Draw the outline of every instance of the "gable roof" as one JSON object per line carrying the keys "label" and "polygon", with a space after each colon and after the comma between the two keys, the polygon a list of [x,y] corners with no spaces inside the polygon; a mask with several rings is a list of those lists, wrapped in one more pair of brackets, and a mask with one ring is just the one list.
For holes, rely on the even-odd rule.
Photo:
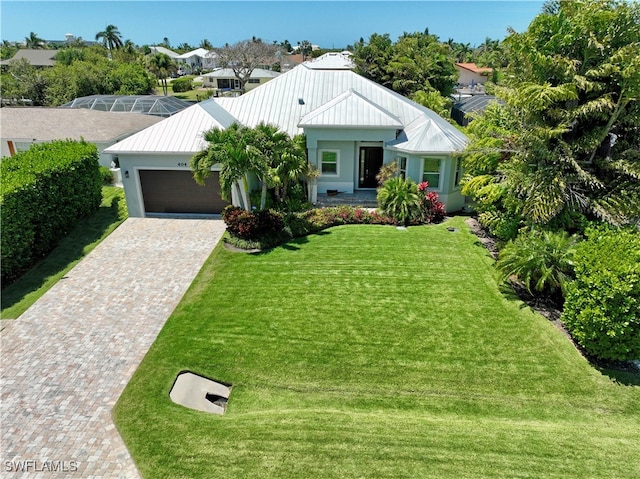
{"label": "gable roof", "polygon": [[363,127],[395,129],[404,127],[399,118],[369,100],[353,89],[349,90],[304,116],[297,125],[302,128],[313,127],[325,128],[330,127],[359,128]]}
{"label": "gable roof", "polygon": [[313,60],[306,62],[308,67],[314,69],[328,69],[332,70],[341,69],[351,69],[355,68],[355,65],[351,58],[352,54],[347,51],[343,52],[328,52]]}
{"label": "gable roof", "polygon": [[482,75],[492,73],[493,69],[489,67],[479,67],[474,63],[456,63],[455,66],[472,72],[475,73],[480,74]]}
{"label": "gable roof", "polygon": [[61,139],[85,140],[89,142],[103,143],[117,140],[142,130],[161,121],[159,117],[133,113],[121,113],[98,111],[83,109],[69,109],[40,107],[16,108],[7,107],[1,109],[0,122],[0,131],[2,138],[17,140],[24,139],[30,141],[51,141]]}
{"label": "gable roof", "polygon": [[213,128],[226,128],[237,120],[213,101],[209,100],[197,104],[190,107],[106,149],[105,152],[117,154],[122,153],[147,153],[151,152],[160,154],[177,153],[186,153],[193,154],[203,149],[206,145],[203,136],[205,132]]}
{"label": "gable roof", "polygon": [[151,46],[150,49],[152,52],[161,53],[165,54],[172,58],[176,58],[180,55],[179,54],[171,50],[161,46]]}
{"label": "gable roof", "polygon": [[25,59],[33,66],[52,66],[56,63],[53,59],[58,50],[36,49],[21,49],[10,59],[1,61],[0,65],[8,65],[15,60]]}
{"label": "gable roof", "polygon": [[[230,68],[220,68],[210,72],[202,75],[203,77],[226,78],[236,78],[234,71]],[[249,78],[274,78],[280,75],[281,73],[270,70],[255,68]]]}
{"label": "gable roof", "polygon": [[209,52],[210,51],[203,48],[198,48],[196,49],[177,56],[176,58],[181,59],[186,59],[194,56],[198,56],[202,58],[204,58]]}

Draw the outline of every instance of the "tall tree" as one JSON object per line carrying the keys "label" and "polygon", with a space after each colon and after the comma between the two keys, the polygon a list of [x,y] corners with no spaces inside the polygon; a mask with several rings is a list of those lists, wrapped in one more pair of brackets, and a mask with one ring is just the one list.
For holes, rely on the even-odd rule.
{"label": "tall tree", "polygon": [[305,62],[307,58],[312,52],[312,45],[308,40],[304,40],[300,42],[298,42],[298,51],[302,54],[302,58]]}
{"label": "tall tree", "polygon": [[46,48],[46,44],[45,40],[37,36],[37,34],[31,31],[29,37],[25,37],[25,44],[26,48],[31,49],[42,49]]}
{"label": "tall tree", "polygon": [[585,214],[615,224],[637,221],[640,216],[640,136],[637,129],[640,119],[640,5],[634,2],[597,0],[590,2],[559,1],[556,8],[546,8],[523,34],[512,33],[505,41],[510,53],[509,82],[495,92],[505,101],[502,114],[494,109],[484,117],[471,123],[470,132],[474,139],[465,167],[475,177],[466,182],[463,191],[479,200],[481,207],[491,211],[493,219],[509,217],[523,223],[552,226],[559,223],[565,223],[577,214]]}
{"label": "tall tree", "polygon": [[265,43],[260,39],[255,39],[241,41],[232,45],[227,44],[223,47],[215,50],[218,56],[218,62],[222,68],[230,68],[240,83],[240,90],[244,93],[246,84],[255,68],[263,65],[269,66],[277,60],[276,54],[280,49],[275,45]]}
{"label": "tall tree", "polygon": [[208,39],[204,39],[200,42],[199,47],[208,50],[213,50],[213,46],[209,40]]}
{"label": "tall tree", "polygon": [[123,42],[121,38],[121,34],[116,26],[111,24],[106,27],[104,31],[98,32],[95,37],[95,41],[102,41],[103,45],[112,53],[114,49],[117,49],[123,46]]}
{"label": "tall tree", "polygon": [[152,74],[159,80],[162,86],[164,95],[167,96],[168,92],[168,84],[167,80],[173,73],[177,72],[178,68],[175,62],[167,55],[163,53],[155,53],[147,58],[147,67]]}

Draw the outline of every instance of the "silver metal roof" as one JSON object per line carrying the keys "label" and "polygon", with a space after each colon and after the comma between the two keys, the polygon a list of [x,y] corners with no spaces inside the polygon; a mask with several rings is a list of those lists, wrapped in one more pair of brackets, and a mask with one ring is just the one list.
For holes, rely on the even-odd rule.
{"label": "silver metal roof", "polygon": [[[211,72],[201,75],[204,77],[227,78],[235,78],[235,72],[230,68],[220,68]],[[274,78],[281,75],[281,73],[270,70],[257,68],[252,71],[250,78]]]}
{"label": "silver metal roof", "polygon": [[114,154],[129,153],[156,153],[160,154],[179,153],[188,153],[193,154],[205,148],[206,144],[203,138],[204,133],[213,128],[226,128],[237,120],[213,101],[209,100],[192,106],[167,119],[116,144],[106,149],[105,152]]}

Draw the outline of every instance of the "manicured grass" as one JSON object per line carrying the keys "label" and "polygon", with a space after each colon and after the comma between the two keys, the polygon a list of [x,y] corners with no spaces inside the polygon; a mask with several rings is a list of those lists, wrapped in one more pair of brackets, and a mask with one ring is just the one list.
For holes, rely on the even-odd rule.
{"label": "manicured grass", "polygon": [[103,199],[99,210],[91,216],[80,220],[69,234],[59,242],[58,246],[43,260],[17,280],[3,289],[1,297],[2,319],[13,319],[19,316],[49,289],[116,228],[120,224],[126,219],[127,215],[124,192],[121,188],[104,186],[102,190]]}
{"label": "manicured grass", "polygon": [[[640,477],[637,446],[640,442],[640,388],[618,384],[591,367],[553,325],[501,291],[488,254],[459,217],[440,225],[410,228],[404,232],[388,226],[340,226],[260,254],[232,253],[218,246],[159,335],[113,411],[117,425],[144,478],[324,478],[365,477],[388,478],[555,478]],[[208,415],[173,404],[167,395],[177,374],[186,369],[234,385],[225,416]]]}

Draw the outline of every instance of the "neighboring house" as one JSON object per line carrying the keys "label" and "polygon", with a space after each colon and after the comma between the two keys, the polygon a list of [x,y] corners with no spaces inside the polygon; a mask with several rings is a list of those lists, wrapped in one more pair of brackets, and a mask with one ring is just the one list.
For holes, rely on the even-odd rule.
{"label": "neighboring house", "polygon": [[329,52],[307,62],[315,69],[325,69],[329,70],[344,69],[354,69],[355,65],[351,57],[354,55],[347,51],[342,52]]}
{"label": "neighboring house", "polygon": [[178,53],[171,50],[167,48],[160,46],[150,46],[151,54],[160,53],[162,53],[167,55],[171,58],[175,60],[179,55]]}
{"label": "neighboring house", "polygon": [[212,70],[219,67],[218,58],[218,54],[214,51],[209,51],[205,56],[202,63],[204,71],[205,70]]}
{"label": "neighboring house", "polygon": [[303,63],[303,58],[302,54],[288,53],[280,55],[280,69],[281,73],[285,73],[285,72],[289,71],[302,63]]}
{"label": "neighboring house", "polygon": [[93,111],[85,109],[68,109],[39,107],[27,108],[11,108],[7,107],[0,109],[0,132],[1,156],[12,156],[18,151],[29,149],[32,144],[66,139],[81,140],[96,144],[99,152],[101,165],[109,167],[113,158],[113,154],[103,154],[104,149],[144,129],[161,121],[160,117],[138,114],[130,114],[99,111]]}
{"label": "neighboring house", "polygon": [[[240,82],[231,68],[225,69],[218,69],[206,74],[202,75],[203,81],[203,86],[207,88],[212,88],[221,92],[240,92]],[[253,71],[248,81],[244,86],[247,92],[277,77],[281,74],[274,71],[256,68]]]}
{"label": "neighboring house", "polygon": [[492,95],[474,95],[454,101],[451,112],[451,116],[460,126],[467,126],[471,120],[470,114],[483,112],[487,108],[489,104],[494,102],[503,103],[503,101]]}
{"label": "neighboring house", "polygon": [[397,160],[401,175],[419,182],[429,181],[431,191],[437,192],[447,211],[458,211],[464,206],[464,198],[460,192],[461,160],[453,154],[464,149],[469,140],[459,130],[432,111],[343,67],[339,69],[314,68],[322,63],[307,62],[237,98],[215,98],[197,104],[107,149],[106,152],[119,156],[130,217],[141,217],[155,213],[219,213],[226,204],[221,200],[217,167],[205,187],[195,185],[189,165],[192,155],[207,147],[202,134],[213,127],[225,128],[235,122],[251,127],[263,123],[274,124],[290,135],[305,134],[309,161],[318,167],[321,173],[317,181],[318,193],[334,190],[349,193],[359,190],[376,190],[376,177],[382,165]]}
{"label": "neighboring house", "polygon": [[458,71],[458,85],[463,86],[469,86],[482,85],[487,81],[493,70],[492,68],[484,67],[479,67],[474,63],[456,63],[455,66]]}
{"label": "neighboring house", "polygon": [[206,61],[210,64],[210,59],[207,60],[207,56],[210,52],[202,47],[194,50],[177,56],[175,59],[181,69],[188,74],[193,72],[202,70]]}
{"label": "neighboring house", "polygon": [[10,59],[0,61],[0,66],[7,66],[11,64],[11,62],[22,59],[26,59],[32,66],[39,67],[51,67],[56,63],[53,59],[58,50],[36,49],[21,49]]}

